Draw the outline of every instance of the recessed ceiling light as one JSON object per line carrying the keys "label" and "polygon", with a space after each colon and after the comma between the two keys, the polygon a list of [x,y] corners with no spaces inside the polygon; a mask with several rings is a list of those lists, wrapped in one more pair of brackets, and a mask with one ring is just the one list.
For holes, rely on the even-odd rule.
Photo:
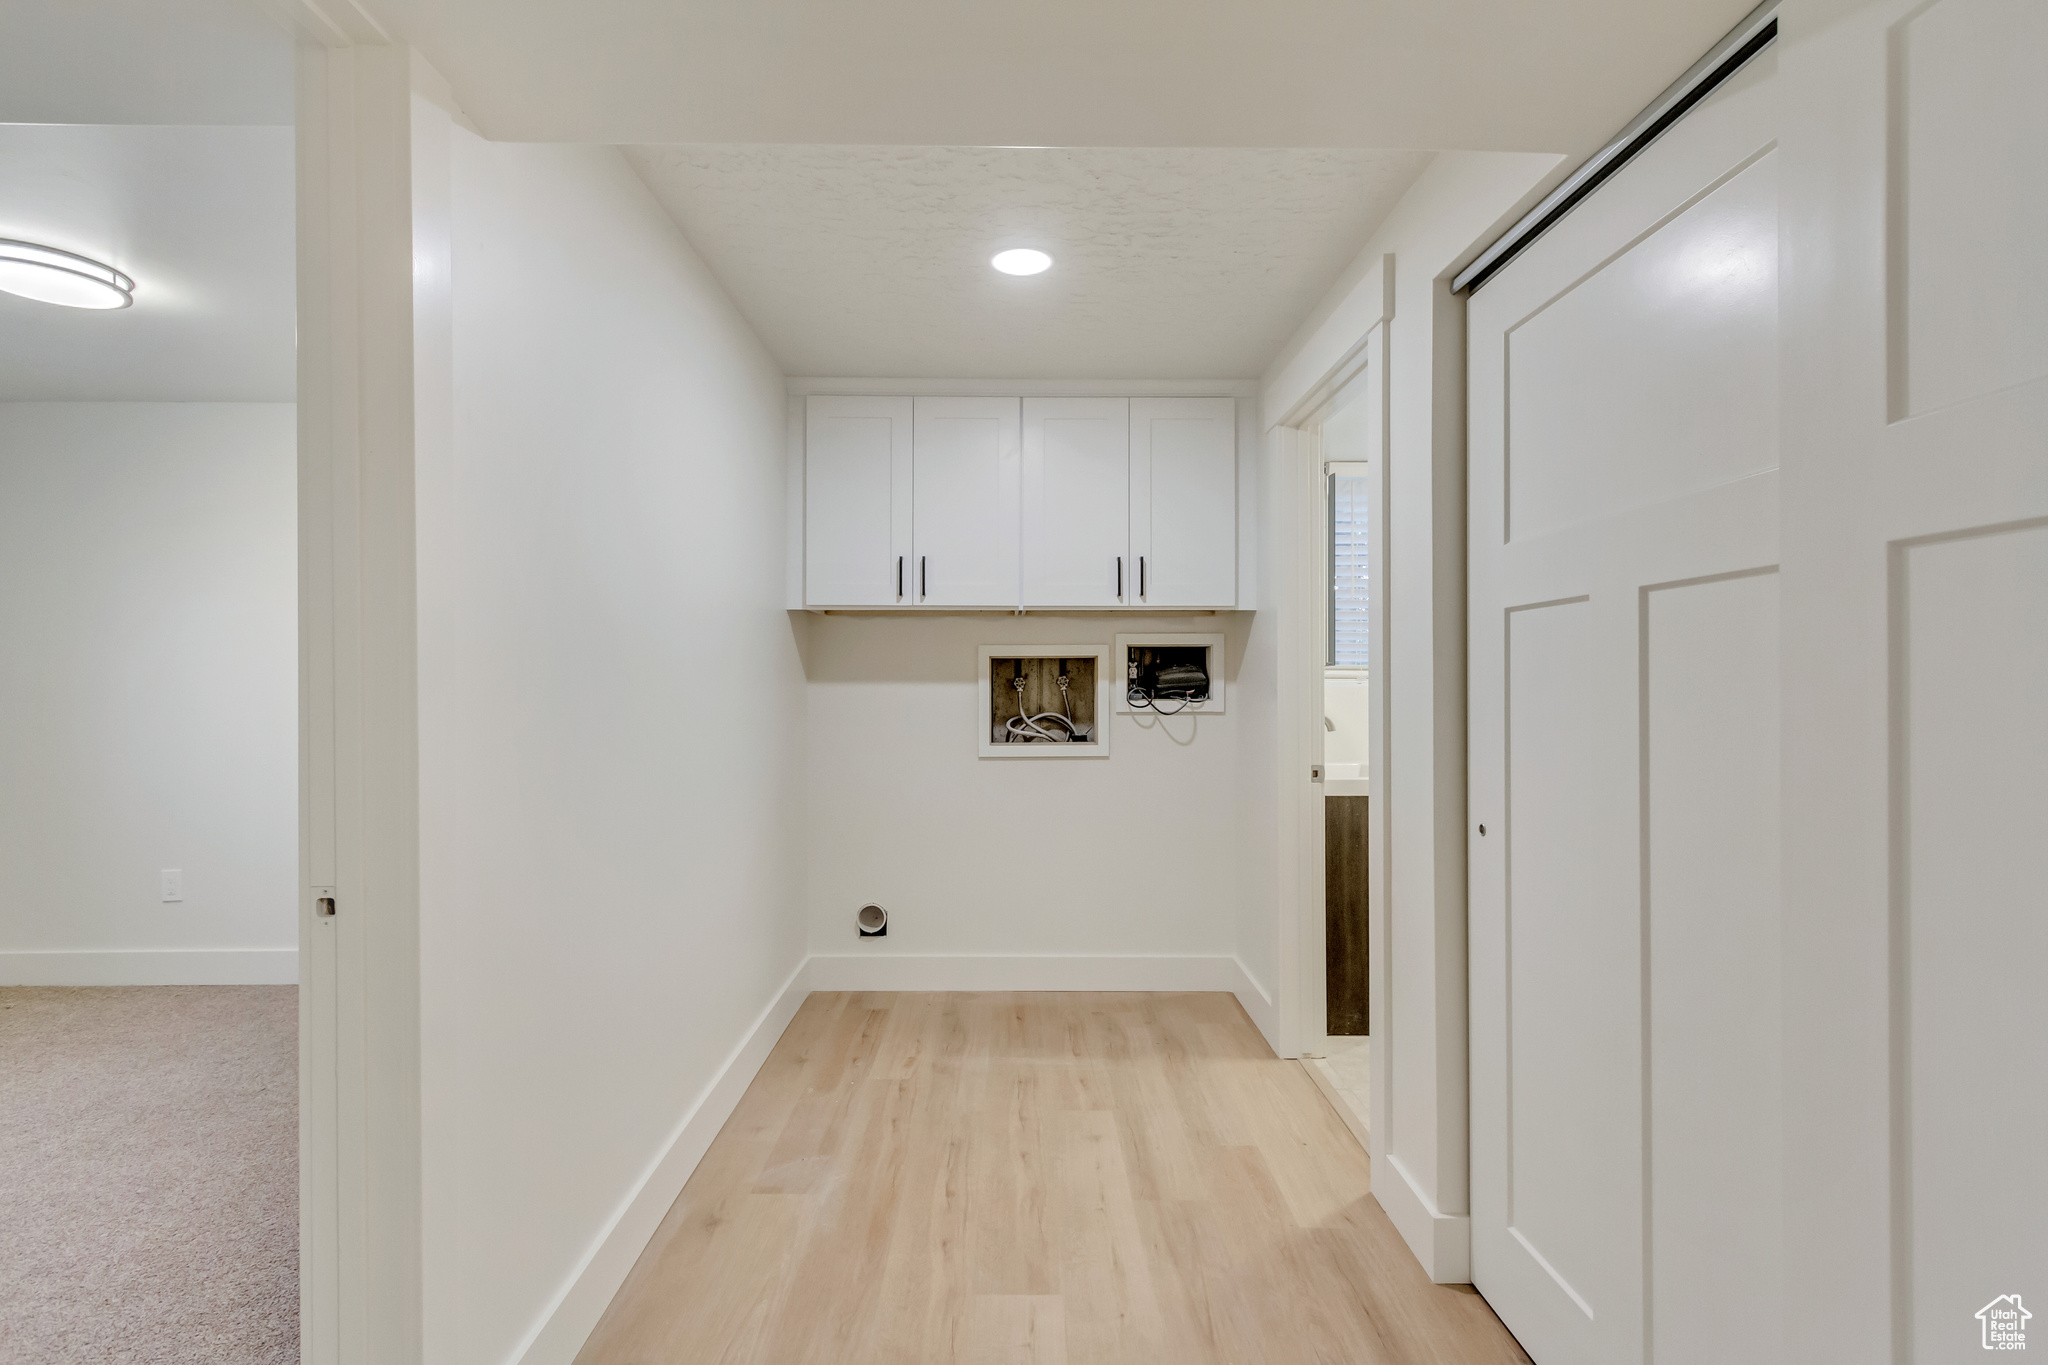
{"label": "recessed ceiling light", "polygon": [[1043,251],[1022,248],[1006,250],[998,253],[991,259],[991,265],[1000,272],[1016,276],[1034,275],[1048,270],[1053,265],[1053,259]]}
{"label": "recessed ceiling light", "polygon": [[110,266],[57,248],[11,240],[0,240],[0,290],[30,299],[70,307],[101,310],[125,308],[133,304],[134,279]]}

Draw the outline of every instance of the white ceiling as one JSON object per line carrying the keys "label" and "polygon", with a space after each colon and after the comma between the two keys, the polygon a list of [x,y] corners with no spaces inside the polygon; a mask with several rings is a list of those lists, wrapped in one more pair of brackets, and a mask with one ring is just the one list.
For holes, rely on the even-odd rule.
{"label": "white ceiling", "polygon": [[[790,373],[970,377],[1240,377],[1260,373],[1428,157],[1399,147],[1582,151],[1597,145],[1737,20],[1752,0],[1039,0],[1029,7],[941,0],[605,0],[361,0],[392,32],[421,46],[490,137],[637,144],[628,154]],[[291,146],[287,127],[291,117],[290,43],[261,0],[1,0],[8,12],[0,68],[1,232],[106,258],[139,279],[136,307],[114,314],[72,312],[0,295],[0,398],[288,398],[292,392]],[[1041,245],[1060,259],[1048,276],[1011,280],[987,269],[987,256],[1006,245]]]}
{"label": "white ceiling", "polygon": [[294,120],[292,42],[282,24],[264,12],[258,0],[3,0],[5,41],[0,41],[0,123],[290,124]]}
{"label": "white ceiling", "polygon": [[292,401],[295,390],[295,326],[293,132],[289,127],[64,126],[0,124],[0,237],[32,241],[94,257],[125,271],[137,281],[133,307],[117,311],[72,310],[0,293],[0,400]]}
{"label": "white ceiling", "polygon": [[[1613,133],[1732,26],[1755,0],[1035,0],[1030,5],[964,0],[519,0],[358,0],[446,75],[467,116],[493,139],[620,143],[788,372],[819,375],[988,378],[1239,377],[1260,373],[1436,149],[1587,153]],[[988,270],[988,255],[1008,245],[1040,245],[1060,259],[1050,275],[1018,280]]]}
{"label": "white ceiling", "polygon": [[491,138],[643,144],[706,143],[1419,148],[1588,152],[1680,74],[1750,8],[1755,0],[1058,0],[862,0],[362,0],[391,30],[415,44],[450,81],[466,111]]}
{"label": "white ceiling", "polygon": [[[628,156],[789,374],[986,378],[1225,378],[1257,376],[1431,156],[1411,151],[1196,149],[1059,149],[728,145],[631,148]],[[1051,272],[1024,279],[1000,275],[987,262],[996,251],[1017,246],[1041,247],[1057,259]]]}

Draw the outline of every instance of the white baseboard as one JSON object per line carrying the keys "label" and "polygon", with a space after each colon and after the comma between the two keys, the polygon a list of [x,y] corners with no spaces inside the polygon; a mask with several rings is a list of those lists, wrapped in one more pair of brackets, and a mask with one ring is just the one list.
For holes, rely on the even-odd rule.
{"label": "white baseboard", "polygon": [[811,990],[809,958],[795,969],[670,1135],[667,1143],[580,1262],[561,1291],[511,1358],[518,1365],[571,1365],[701,1159]]}
{"label": "white baseboard", "polygon": [[1441,1213],[1422,1191],[1396,1156],[1385,1155],[1374,1161],[1372,1192],[1434,1283],[1463,1284],[1471,1281],[1470,1222],[1469,1215]]}
{"label": "white baseboard", "polygon": [[800,964],[678,1125],[670,1139],[511,1359],[517,1365],[571,1365],[695,1168],[811,991],[1048,990],[1071,991],[1224,991],[1236,995],[1256,1021],[1259,1008],[1271,1013],[1271,1002],[1235,957],[1156,955],[1102,956],[987,956],[852,954],[812,956]]}
{"label": "white baseboard", "polygon": [[1304,1056],[1296,1060],[1358,1142],[1369,1154],[1371,1150],[1370,1132],[1367,1126],[1314,1059]]}
{"label": "white baseboard", "polygon": [[1276,1054],[1280,1053],[1277,1009],[1271,992],[1251,974],[1240,959],[1233,959],[1241,982],[1234,990],[1247,1013]]}
{"label": "white baseboard", "polygon": [[835,991],[1236,991],[1249,980],[1234,957],[1223,955],[986,955],[894,954],[881,952],[813,955],[811,989]]}
{"label": "white baseboard", "polygon": [[81,986],[298,984],[298,953],[296,948],[268,949],[182,949],[58,951],[0,951],[0,986]]}

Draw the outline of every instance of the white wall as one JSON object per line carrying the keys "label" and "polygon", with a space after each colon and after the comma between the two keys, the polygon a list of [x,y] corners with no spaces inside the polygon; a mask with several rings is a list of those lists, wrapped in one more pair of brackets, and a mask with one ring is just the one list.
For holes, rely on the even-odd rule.
{"label": "white wall", "polygon": [[[288,403],[0,403],[0,965],[0,983],[84,984],[296,981],[297,717],[295,409]],[[161,902],[159,872],[182,869],[185,901]]]}
{"label": "white wall", "polygon": [[568,1361],[695,1158],[660,1164],[682,1126],[802,961],[800,825],[804,682],[794,622],[782,607],[784,378],[620,155],[608,149],[492,144],[452,128],[453,451],[420,450],[418,486],[425,1358],[456,1365],[515,1360],[545,1321],[541,1344],[523,1358]]}
{"label": "white wall", "polygon": [[[1463,301],[1448,293],[1448,276],[1531,200],[1559,158],[1541,154],[1445,153],[1432,163],[1363,249],[1357,260],[1267,372],[1263,411],[1282,423],[1329,397],[1326,385],[1384,316],[1387,323],[1383,382],[1388,406],[1382,576],[1377,588],[1373,695],[1385,736],[1373,760],[1373,982],[1375,1194],[1434,1279],[1455,1282],[1469,1277],[1466,1129],[1463,375]],[[1279,498],[1266,515],[1267,534],[1278,539],[1296,508]],[[1268,441],[1269,459],[1300,458],[1283,429]],[[1286,888],[1289,848],[1280,848],[1274,877]]]}
{"label": "white wall", "polygon": [[1278,509],[1286,502],[1280,482],[1285,462],[1276,457],[1271,439],[1262,438],[1240,454],[1251,466],[1256,497],[1240,514],[1255,521],[1254,555],[1263,595],[1260,608],[1252,614],[1238,659],[1239,687],[1235,703],[1239,740],[1235,771],[1237,838],[1236,912],[1233,925],[1235,953],[1263,994],[1263,1009],[1253,1010],[1253,1017],[1271,1046],[1285,1048],[1278,1011],[1282,965],[1280,935],[1282,896],[1288,892],[1281,861],[1279,806],[1284,785],[1279,752],[1280,626],[1285,596],[1295,579],[1288,553],[1295,540],[1292,527],[1282,524]]}
{"label": "white wall", "polygon": [[[1234,782],[1240,688],[1235,679],[1249,613],[1180,618],[1033,615],[824,617],[813,623],[809,647],[808,905],[811,951],[823,955],[1231,957],[1237,856]],[[1223,714],[1109,718],[1110,754],[1105,758],[999,759],[978,757],[977,648],[981,645],[1111,645],[1117,632],[1224,632],[1228,694]],[[870,899],[891,911],[887,937],[859,940],[852,917]],[[1000,978],[970,976],[973,965],[930,964],[929,984],[959,989]],[[1127,987],[1176,984],[1169,964],[1128,964]]]}

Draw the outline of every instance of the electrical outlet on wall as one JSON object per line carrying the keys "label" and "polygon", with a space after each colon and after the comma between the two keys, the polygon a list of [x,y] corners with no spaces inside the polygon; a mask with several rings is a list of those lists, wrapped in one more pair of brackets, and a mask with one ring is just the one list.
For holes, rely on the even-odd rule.
{"label": "electrical outlet on wall", "polygon": [[166,903],[183,902],[182,869],[162,869],[160,875],[160,900]]}

